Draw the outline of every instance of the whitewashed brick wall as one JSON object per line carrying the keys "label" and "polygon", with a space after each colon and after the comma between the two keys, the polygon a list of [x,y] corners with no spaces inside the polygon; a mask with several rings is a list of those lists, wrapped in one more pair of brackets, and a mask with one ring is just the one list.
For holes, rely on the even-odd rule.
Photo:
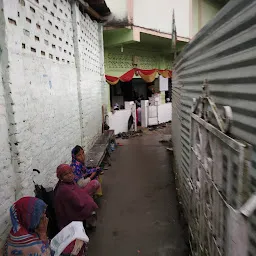
{"label": "whitewashed brick wall", "polygon": [[110,111],[110,89],[109,85],[106,81],[105,77],[105,73],[104,56],[104,49],[103,30],[103,26],[100,26],[99,29],[100,44],[101,48],[100,53],[101,73],[102,83],[101,92],[102,98],[102,102],[104,106],[105,117]]}
{"label": "whitewashed brick wall", "polygon": [[86,16],[82,15],[80,11],[76,5],[73,5],[73,21],[76,25],[75,30],[75,40],[76,44],[75,46],[77,54],[76,58],[78,74],[78,85],[79,105],[81,116],[82,142],[83,146],[87,149],[91,146],[93,141],[99,133],[101,128],[101,90],[100,92],[101,85],[100,81],[101,77],[100,74],[99,51],[99,45],[98,24],[90,21],[90,19]]}
{"label": "whitewashed brick wall", "polygon": [[[2,9],[3,7],[1,0],[0,3],[0,170],[1,174],[0,185],[0,219],[1,223],[0,228],[0,245],[2,245],[4,241],[5,236],[1,235],[7,233],[9,229],[9,209],[10,205],[15,199],[15,191],[16,187],[15,176],[12,164],[11,150],[11,146],[9,143],[9,139],[8,132],[9,126],[8,111],[7,106],[12,104],[6,101],[6,94],[11,93],[8,89],[8,82],[5,89],[3,83],[6,79],[5,70],[8,69],[7,50],[4,44],[5,40],[4,30],[5,28]],[[1,252],[1,246],[0,249],[0,255],[2,255]]]}
{"label": "whitewashed brick wall", "polygon": [[[107,104],[107,98],[103,95],[105,86],[104,73],[102,27],[88,17],[83,15],[75,4],[71,6],[67,0],[0,0],[0,7],[2,6],[0,34],[1,48],[5,49],[1,57],[1,63],[3,78],[4,83],[0,83],[0,103],[1,137],[0,141],[1,153],[0,171],[3,178],[1,182],[5,185],[0,187],[0,206],[4,213],[15,200],[24,195],[33,195],[34,186],[32,169],[39,169],[42,173],[34,180],[45,186],[52,186],[56,183],[55,170],[60,163],[69,163],[71,159],[71,148],[77,144],[82,144],[86,150],[90,148],[95,140],[100,134],[102,121],[101,106]],[[0,238],[4,239],[9,222],[8,214],[0,214],[0,225],[5,224],[0,230]],[[6,38],[2,37],[4,29]]]}
{"label": "whitewashed brick wall", "polygon": [[104,64],[103,30],[101,25],[96,22],[92,22],[88,16],[82,14],[77,6],[73,4],[73,22],[77,25],[75,28],[75,46],[77,55],[76,59],[78,74],[78,85],[80,109],[82,118],[81,122],[82,130],[82,142],[85,148],[89,149],[101,131],[102,125],[102,105],[106,110],[108,98],[106,98],[104,89],[105,87]]}

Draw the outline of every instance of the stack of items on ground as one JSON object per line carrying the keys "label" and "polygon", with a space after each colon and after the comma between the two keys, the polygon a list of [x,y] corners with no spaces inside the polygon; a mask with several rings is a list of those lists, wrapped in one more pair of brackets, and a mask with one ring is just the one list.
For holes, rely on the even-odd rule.
{"label": "stack of items on ground", "polygon": [[[4,256],[19,255],[38,255],[45,256],[56,255],[51,249],[49,239],[53,238],[57,233],[75,221],[83,222],[84,227],[87,231],[95,228],[96,226],[98,204],[96,202],[98,198],[102,196],[102,191],[101,187],[103,170],[103,167],[89,168],[86,165],[85,153],[82,147],[77,145],[72,149],[72,160],[70,165],[66,164],[60,164],[57,168],[56,173],[58,182],[53,192],[53,196],[52,205],[47,206],[46,202],[36,197],[24,197],[13,204],[10,211],[12,227],[5,246],[4,251]],[[65,248],[61,255],[77,255],[82,256],[86,255],[87,249],[87,244],[78,240],[74,240]]]}
{"label": "stack of items on ground", "polygon": [[143,132],[144,131],[141,130],[137,131],[132,131],[120,133],[116,135],[116,138],[128,139],[132,137],[142,136]]}

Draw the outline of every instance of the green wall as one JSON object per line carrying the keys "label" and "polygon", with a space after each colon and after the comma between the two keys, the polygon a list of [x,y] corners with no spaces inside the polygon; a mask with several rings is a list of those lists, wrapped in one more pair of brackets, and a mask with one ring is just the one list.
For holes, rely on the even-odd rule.
{"label": "green wall", "polygon": [[129,70],[134,68],[133,63],[133,56],[138,56],[138,63],[137,67],[143,69],[152,69],[156,68],[163,69],[171,69],[172,65],[172,55],[166,55],[162,53],[155,47],[151,47],[144,45],[133,43],[135,44],[129,44],[121,46],[113,47],[109,48],[105,48],[105,74],[115,76],[120,76]]}
{"label": "green wall", "polygon": [[212,20],[221,8],[221,7],[219,4],[211,2],[207,0],[192,0],[192,28],[191,26],[192,32],[191,30],[192,36],[193,36],[203,27],[211,20]]}
{"label": "green wall", "polygon": [[[131,69],[135,67],[143,69],[152,69],[156,68],[161,69],[171,69],[173,61],[172,44],[171,39],[163,37],[157,36],[147,33],[140,32],[139,37],[134,37],[134,33],[133,29],[129,28],[117,28],[113,29],[108,29],[104,30],[104,39],[105,61],[105,74],[115,76],[120,76]],[[177,50],[180,51],[187,44],[184,42],[180,42],[180,40],[177,44]],[[136,56],[137,61],[137,65],[133,66],[133,57]]]}

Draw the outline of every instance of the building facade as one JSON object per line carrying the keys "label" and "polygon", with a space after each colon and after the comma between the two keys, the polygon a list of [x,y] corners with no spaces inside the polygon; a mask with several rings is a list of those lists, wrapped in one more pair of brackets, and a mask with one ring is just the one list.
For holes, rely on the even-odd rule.
{"label": "building facade", "polygon": [[172,69],[173,53],[171,49],[172,17],[173,10],[175,13],[175,20],[177,32],[177,46],[179,53],[190,40],[205,24],[212,19],[223,6],[224,1],[201,0],[182,0],[178,1],[172,0],[159,0],[157,4],[153,2],[145,0],[106,0],[112,11],[113,18],[106,26],[104,33],[105,63],[106,75],[120,76],[130,69],[134,67],[145,69],[151,69],[155,68],[164,69]]}
{"label": "building facade", "polygon": [[[172,36],[173,14],[174,13],[177,35],[176,51],[179,53],[191,39],[193,34],[195,33],[215,15],[221,7],[221,5],[213,1],[206,0],[192,1],[183,0],[179,1],[171,0],[159,0],[157,4],[151,1],[143,0],[108,0],[107,2],[112,11],[112,19],[106,25],[104,30],[105,68],[106,75],[116,77],[120,77],[124,74],[133,69],[152,70],[156,69],[165,70],[171,70],[173,65],[174,55],[172,47]],[[109,106],[109,111],[115,104],[124,105],[125,101],[136,100],[131,96],[133,91],[142,98],[147,99],[151,93],[147,88],[152,85],[148,83],[135,73],[132,82],[123,84],[122,78],[117,85],[110,85]],[[161,91],[161,104],[171,100],[171,78],[169,84],[169,92]],[[157,88],[159,83],[157,75],[153,86]],[[126,117],[129,117],[129,113],[126,113]],[[193,20],[195,25],[191,25]],[[125,89],[129,87],[129,92]],[[129,93],[128,98],[125,94]],[[111,118],[114,115],[110,114]]]}
{"label": "building facade", "polygon": [[[106,74],[112,76],[119,77],[128,71],[134,68],[146,69],[147,70],[154,69],[171,70],[172,66],[174,55],[171,45],[172,34],[173,10],[175,14],[175,21],[177,33],[177,52],[179,53],[191,39],[207,22],[213,18],[223,5],[224,2],[205,0],[186,0],[178,1],[160,0],[157,5],[145,0],[108,0],[107,2],[112,11],[112,19],[106,25],[104,30],[105,68]],[[139,76],[134,76],[134,79],[141,80]],[[133,83],[138,84],[138,81]]]}
{"label": "building facade", "polygon": [[[74,1],[71,3],[66,0],[14,1],[0,0],[0,7],[0,110],[0,127],[1,132],[0,141],[0,171],[2,176],[0,190],[0,247],[4,242],[5,236],[9,229],[9,208],[13,202],[22,196],[34,194],[34,181],[47,187],[53,187],[56,182],[55,171],[57,166],[62,163],[69,163],[71,159],[71,148],[80,143],[86,150],[91,147],[95,139],[101,134],[102,124],[102,106],[107,106],[107,90],[104,73],[103,27],[91,16],[83,12],[85,8]],[[39,169],[41,174],[34,178],[33,169]],[[108,14],[108,8],[104,14]]]}

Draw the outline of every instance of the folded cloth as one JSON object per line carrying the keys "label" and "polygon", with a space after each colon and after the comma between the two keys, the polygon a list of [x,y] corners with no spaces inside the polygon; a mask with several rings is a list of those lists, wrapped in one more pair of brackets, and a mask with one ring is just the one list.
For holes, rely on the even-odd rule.
{"label": "folded cloth", "polygon": [[84,187],[91,181],[89,177],[85,179],[83,178],[79,180],[78,181],[77,183],[79,187]]}
{"label": "folded cloth", "polygon": [[58,256],[62,254],[62,252],[66,253],[65,248],[69,246],[72,242],[75,242],[74,247],[71,252],[71,254],[77,255],[83,246],[84,244],[89,242],[89,239],[85,232],[83,225],[83,223],[78,221],[74,221],[60,231],[52,240],[50,245],[52,250],[55,252],[53,256]]}

